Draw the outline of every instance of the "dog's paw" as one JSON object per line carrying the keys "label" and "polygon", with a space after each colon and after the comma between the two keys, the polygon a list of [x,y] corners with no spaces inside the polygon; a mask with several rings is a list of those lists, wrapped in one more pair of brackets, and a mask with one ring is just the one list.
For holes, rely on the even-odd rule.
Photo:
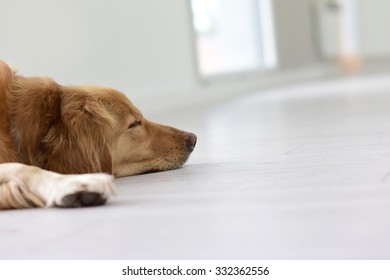
{"label": "dog's paw", "polygon": [[104,204],[114,193],[113,178],[112,176],[105,174],[85,174],[81,175],[64,175],[59,178],[57,186],[54,186],[47,190],[46,195],[46,207],[66,207],[70,208],[79,207],[96,206]]}

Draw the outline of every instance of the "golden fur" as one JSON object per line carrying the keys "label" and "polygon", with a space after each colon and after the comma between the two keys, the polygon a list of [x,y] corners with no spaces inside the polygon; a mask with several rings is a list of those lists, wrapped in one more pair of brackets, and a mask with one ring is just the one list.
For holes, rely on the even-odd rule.
{"label": "golden fur", "polygon": [[[40,77],[24,77],[11,70],[7,64],[0,60],[0,163],[15,162],[31,165],[63,174],[76,174],[101,172],[111,174],[117,177],[178,168],[187,160],[196,143],[196,135],[148,121],[143,117],[141,113],[128,99],[125,95],[114,89],[97,86],[66,86],[60,85],[50,78]],[[2,188],[0,179],[0,194],[9,191]]]}

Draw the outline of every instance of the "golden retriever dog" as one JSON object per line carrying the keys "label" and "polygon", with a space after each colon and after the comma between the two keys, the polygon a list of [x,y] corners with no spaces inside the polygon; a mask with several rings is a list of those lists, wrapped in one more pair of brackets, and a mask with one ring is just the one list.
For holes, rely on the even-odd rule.
{"label": "golden retriever dog", "polygon": [[112,178],[178,168],[184,164],[195,147],[197,139],[194,134],[148,121],[126,96],[115,89],[93,85],[79,86],[62,86],[50,78],[21,76],[14,71],[4,62],[0,60],[0,209],[8,209],[38,207],[73,207],[92,206],[104,204],[114,192]]}

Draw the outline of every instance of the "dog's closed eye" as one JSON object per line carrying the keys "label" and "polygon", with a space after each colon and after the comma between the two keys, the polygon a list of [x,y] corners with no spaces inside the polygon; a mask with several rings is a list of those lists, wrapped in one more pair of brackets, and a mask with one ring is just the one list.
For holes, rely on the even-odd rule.
{"label": "dog's closed eye", "polygon": [[128,127],[128,129],[131,129],[141,125],[143,123],[141,121],[137,120],[136,120],[131,123],[130,124]]}

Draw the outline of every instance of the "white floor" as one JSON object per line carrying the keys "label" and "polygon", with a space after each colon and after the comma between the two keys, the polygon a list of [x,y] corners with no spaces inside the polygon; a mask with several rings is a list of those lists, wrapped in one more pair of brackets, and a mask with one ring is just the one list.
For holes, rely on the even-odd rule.
{"label": "white floor", "polygon": [[7,211],[0,212],[0,259],[390,259],[390,75],[379,75],[324,82],[314,82],[297,86],[288,86],[261,93],[255,93],[225,103],[160,117],[159,120],[198,133],[198,146],[185,168],[174,171],[117,179],[118,194],[107,206],[84,209],[55,209]]}

